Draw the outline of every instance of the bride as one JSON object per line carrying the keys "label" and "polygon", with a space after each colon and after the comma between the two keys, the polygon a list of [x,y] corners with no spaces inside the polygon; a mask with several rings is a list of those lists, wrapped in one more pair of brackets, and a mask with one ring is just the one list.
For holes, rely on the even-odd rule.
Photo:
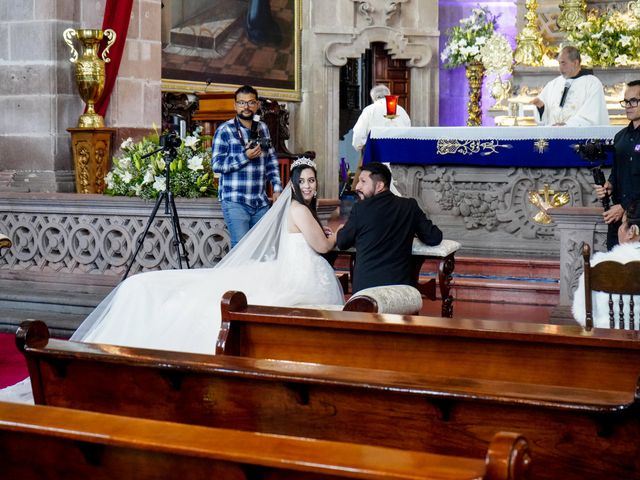
{"label": "bride", "polygon": [[75,341],[198,353],[214,354],[220,324],[220,299],[227,290],[242,290],[246,295],[249,302],[255,304],[286,306],[310,304],[344,304],[343,292],[332,268],[320,254],[330,251],[335,246],[335,236],[330,229],[322,227],[316,215],[317,176],[315,163],[306,157],[293,162],[290,183],[262,220],[212,269],[154,271],[136,275],[125,280],[87,318],[70,339]]}
{"label": "bride", "polygon": [[[214,354],[221,321],[220,304],[222,295],[229,290],[242,290],[250,303],[277,306],[287,306],[311,304],[344,304],[343,292],[332,268],[320,254],[330,251],[335,245],[335,236],[331,230],[321,226],[316,213],[317,176],[315,162],[301,157],[292,164],[291,181],[268,212],[232,250],[213,269],[167,270],[142,273],[128,278],[106,297],[72,335],[71,340],[84,342],[197,353]],[[29,378],[0,392],[0,400],[33,403]]]}

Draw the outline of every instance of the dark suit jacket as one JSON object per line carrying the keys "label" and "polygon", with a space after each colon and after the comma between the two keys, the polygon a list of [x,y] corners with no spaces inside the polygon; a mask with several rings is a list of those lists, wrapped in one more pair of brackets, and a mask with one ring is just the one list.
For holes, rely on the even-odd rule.
{"label": "dark suit jacket", "polygon": [[337,235],[337,247],[344,250],[355,246],[357,252],[352,283],[354,293],[365,288],[384,285],[402,284],[413,285],[414,281],[412,274],[411,261],[412,243],[415,235],[427,245],[438,245],[442,239],[442,232],[429,220],[413,198],[399,197],[387,190],[367,199],[361,200],[354,205],[347,222]]}

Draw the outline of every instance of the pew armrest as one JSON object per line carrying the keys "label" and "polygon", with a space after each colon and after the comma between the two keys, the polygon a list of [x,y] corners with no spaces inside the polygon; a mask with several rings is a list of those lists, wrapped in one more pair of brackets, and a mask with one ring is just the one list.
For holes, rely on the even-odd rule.
{"label": "pew armrest", "polygon": [[362,311],[378,313],[385,313],[411,315],[419,313],[422,307],[422,297],[419,291],[414,287],[407,285],[392,285],[388,286],[373,287],[362,290],[353,295],[345,305],[343,311]]}
{"label": "pew armrest", "polygon": [[428,246],[417,238],[414,238],[412,248],[412,255],[419,255],[427,257],[439,257],[444,258],[460,249],[461,245],[459,242],[453,240],[443,239],[439,245],[432,246]]}

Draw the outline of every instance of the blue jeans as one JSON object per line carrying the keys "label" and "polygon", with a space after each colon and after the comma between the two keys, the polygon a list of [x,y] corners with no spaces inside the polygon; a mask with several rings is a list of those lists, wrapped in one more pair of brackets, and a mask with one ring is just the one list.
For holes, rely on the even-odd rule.
{"label": "blue jeans", "polygon": [[242,203],[223,200],[221,204],[224,218],[231,237],[231,248],[233,248],[248,231],[265,215],[270,206],[255,207]]}

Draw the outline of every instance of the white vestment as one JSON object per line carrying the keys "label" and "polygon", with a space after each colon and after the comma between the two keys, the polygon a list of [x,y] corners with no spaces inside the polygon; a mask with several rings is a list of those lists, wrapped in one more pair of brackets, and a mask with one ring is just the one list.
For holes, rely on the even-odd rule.
{"label": "white vestment", "polygon": [[398,104],[396,114],[396,118],[391,119],[385,118],[386,112],[386,99],[378,99],[378,100],[364,108],[353,129],[353,135],[352,144],[355,150],[361,151],[366,143],[369,132],[372,127],[411,127],[411,121],[405,110]]}
{"label": "white vestment", "polygon": [[[615,261],[621,263],[627,263],[633,261],[640,261],[640,242],[621,243],[608,252],[596,252],[589,263],[593,266],[604,261]],[[593,324],[595,328],[610,328],[609,311],[609,294],[602,292],[594,292],[592,296]],[[576,321],[585,327],[586,311],[585,306],[584,273],[579,277],[579,283],[573,297],[572,313]],[[617,329],[619,316],[618,295],[613,294],[614,306],[614,315]],[[634,310],[634,315],[636,323],[640,318],[640,299],[636,295]],[[625,294],[624,298],[625,304],[625,318],[629,319],[629,298]]]}
{"label": "white vestment", "polygon": [[[584,75],[577,78],[567,80],[561,74],[546,85],[538,97],[545,105],[543,114],[540,118],[538,109],[535,109],[536,120],[542,125],[565,124],[569,126],[609,125],[609,120],[603,87],[599,79],[593,75]],[[570,85],[563,106],[560,107],[562,96],[568,81]]]}

